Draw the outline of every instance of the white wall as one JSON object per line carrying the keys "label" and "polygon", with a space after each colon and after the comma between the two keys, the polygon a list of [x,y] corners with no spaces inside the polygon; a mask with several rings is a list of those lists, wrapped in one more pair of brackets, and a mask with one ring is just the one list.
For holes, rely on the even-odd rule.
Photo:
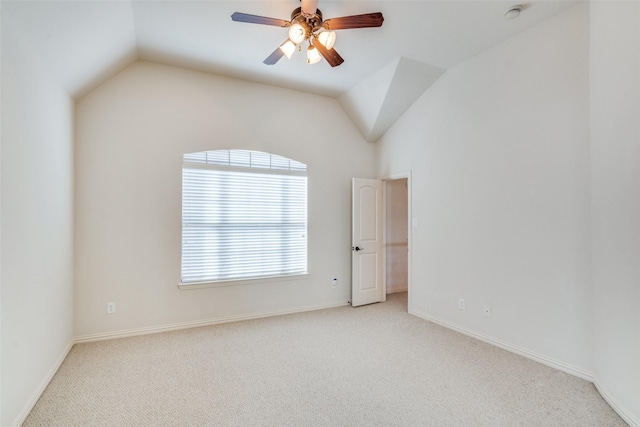
{"label": "white wall", "polygon": [[604,393],[611,393],[635,418],[635,426],[640,424],[640,314],[640,189],[640,2],[591,2],[591,71],[591,191],[593,254],[595,369],[598,384]]}
{"label": "white wall", "polygon": [[[463,328],[526,352],[563,364],[568,371],[585,376],[592,365],[590,333],[592,315],[589,261],[588,25],[588,8],[583,4],[528,30],[445,73],[378,142],[378,175],[385,176],[403,171],[412,170],[412,216],[418,220],[418,226],[412,230],[412,306],[416,314]],[[483,304],[492,305],[492,318],[482,316]],[[458,298],[466,298],[466,310],[458,310]]]}
{"label": "white wall", "polygon": [[73,285],[73,190],[72,134],[73,102],[57,82],[51,79],[46,67],[31,55],[30,47],[21,42],[19,31],[13,27],[10,14],[2,8],[2,91],[1,228],[1,324],[2,426],[12,426],[23,418],[69,349],[72,339]]}
{"label": "white wall", "polygon": [[[375,147],[364,140],[333,99],[139,61],[78,101],[76,109],[76,207],[75,334],[85,338],[98,335],[243,316],[345,304],[350,296],[350,206],[351,176],[373,177],[375,170]],[[309,277],[297,280],[286,280],[239,286],[179,291],[181,232],[181,166],[183,153],[223,148],[243,148],[275,153],[309,164]],[[106,302],[116,302],[117,314],[105,315]],[[330,280],[338,277],[338,289],[332,289]]]}
{"label": "white wall", "polygon": [[[511,39],[448,71],[378,142],[379,175],[412,170],[412,214],[420,223],[412,232],[412,303],[415,313],[488,340],[585,378],[592,379],[603,395],[629,424],[640,426],[640,338],[638,334],[640,291],[640,228],[637,221],[640,216],[640,121],[640,4],[633,2],[591,2],[582,4]],[[492,318],[484,318],[480,312],[485,302],[492,305]],[[466,298],[467,310],[457,310],[457,298]]]}

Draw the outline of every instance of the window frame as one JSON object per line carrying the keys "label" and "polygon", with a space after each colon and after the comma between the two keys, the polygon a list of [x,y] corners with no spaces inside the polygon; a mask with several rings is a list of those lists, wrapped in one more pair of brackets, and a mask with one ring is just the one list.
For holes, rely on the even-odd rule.
{"label": "window frame", "polygon": [[[213,287],[221,287],[280,281],[300,280],[309,276],[309,191],[308,173],[306,164],[271,153],[249,150],[212,150],[201,152],[184,154],[181,171],[182,175],[181,208],[181,255],[179,289],[193,289]],[[207,278],[202,280],[184,281],[185,273],[184,267],[185,239],[185,191],[185,169],[198,169],[261,175],[294,176],[304,177],[304,259],[303,263],[304,271],[287,274],[281,274],[249,275],[242,277]],[[249,164],[232,164],[231,153],[252,154],[259,155],[263,160],[256,165]],[[197,160],[188,160],[186,156],[200,155],[206,153],[215,153],[213,162]],[[228,164],[221,164],[220,155],[223,151],[230,153]],[[266,166],[264,159],[265,155],[274,157],[274,167]],[[289,162],[289,167],[282,166],[284,161]]]}

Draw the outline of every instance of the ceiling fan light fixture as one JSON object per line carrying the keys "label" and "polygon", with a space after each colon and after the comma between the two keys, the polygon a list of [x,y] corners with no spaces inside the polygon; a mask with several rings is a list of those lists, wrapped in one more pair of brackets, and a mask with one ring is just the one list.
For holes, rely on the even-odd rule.
{"label": "ceiling fan light fixture", "polygon": [[335,43],[336,39],[336,35],[335,31],[323,31],[318,34],[317,39],[320,43],[328,49],[332,49]]}
{"label": "ceiling fan light fixture", "polygon": [[285,54],[288,59],[290,59],[296,48],[296,45],[290,40],[288,40],[279,47],[281,51]]}
{"label": "ceiling fan light fixture", "polygon": [[311,64],[318,63],[323,57],[332,68],[340,65],[345,61],[333,47],[336,41],[335,30],[381,27],[383,23],[384,18],[381,12],[368,13],[355,15],[345,16],[324,20],[322,12],[317,7],[318,0],[300,0],[302,6],[296,8],[292,11],[290,21],[238,12],[234,12],[231,17],[234,22],[241,22],[281,27],[286,28],[289,36],[287,40],[277,47],[262,63],[269,65],[275,65],[285,54],[289,59],[297,48],[301,52],[303,44],[307,46],[307,62]]}
{"label": "ceiling fan light fixture", "polygon": [[307,50],[307,63],[310,64],[314,64],[320,61],[321,60],[321,56],[319,52],[315,46],[311,45],[310,45]]}
{"label": "ceiling fan light fixture", "polygon": [[300,22],[294,22],[289,28],[289,39],[295,44],[299,44],[303,42],[308,36],[309,32],[307,27]]}

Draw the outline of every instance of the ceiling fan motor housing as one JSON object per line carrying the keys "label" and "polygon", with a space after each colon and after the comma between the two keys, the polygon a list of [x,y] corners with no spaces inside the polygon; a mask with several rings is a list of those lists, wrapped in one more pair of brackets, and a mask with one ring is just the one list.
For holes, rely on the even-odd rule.
{"label": "ceiling fan motor housing", "polygon": [[322,12],[317,8],[315,14],[307,16],[302,12],[302,8],[300,7],[293,10],[291,14],[291,23],[297,22],[308,27],[310,33],[316,32],[322,28],[323,20],[322,16]]}

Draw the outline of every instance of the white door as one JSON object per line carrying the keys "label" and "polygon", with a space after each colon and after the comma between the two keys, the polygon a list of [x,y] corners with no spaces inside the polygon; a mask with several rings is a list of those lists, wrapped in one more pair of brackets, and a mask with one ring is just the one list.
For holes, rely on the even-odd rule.
{"label": "white door", "polygon": [[352,307],[383,301],[382,260],[382,181],[369,179],[353,178],[352,203]]}

